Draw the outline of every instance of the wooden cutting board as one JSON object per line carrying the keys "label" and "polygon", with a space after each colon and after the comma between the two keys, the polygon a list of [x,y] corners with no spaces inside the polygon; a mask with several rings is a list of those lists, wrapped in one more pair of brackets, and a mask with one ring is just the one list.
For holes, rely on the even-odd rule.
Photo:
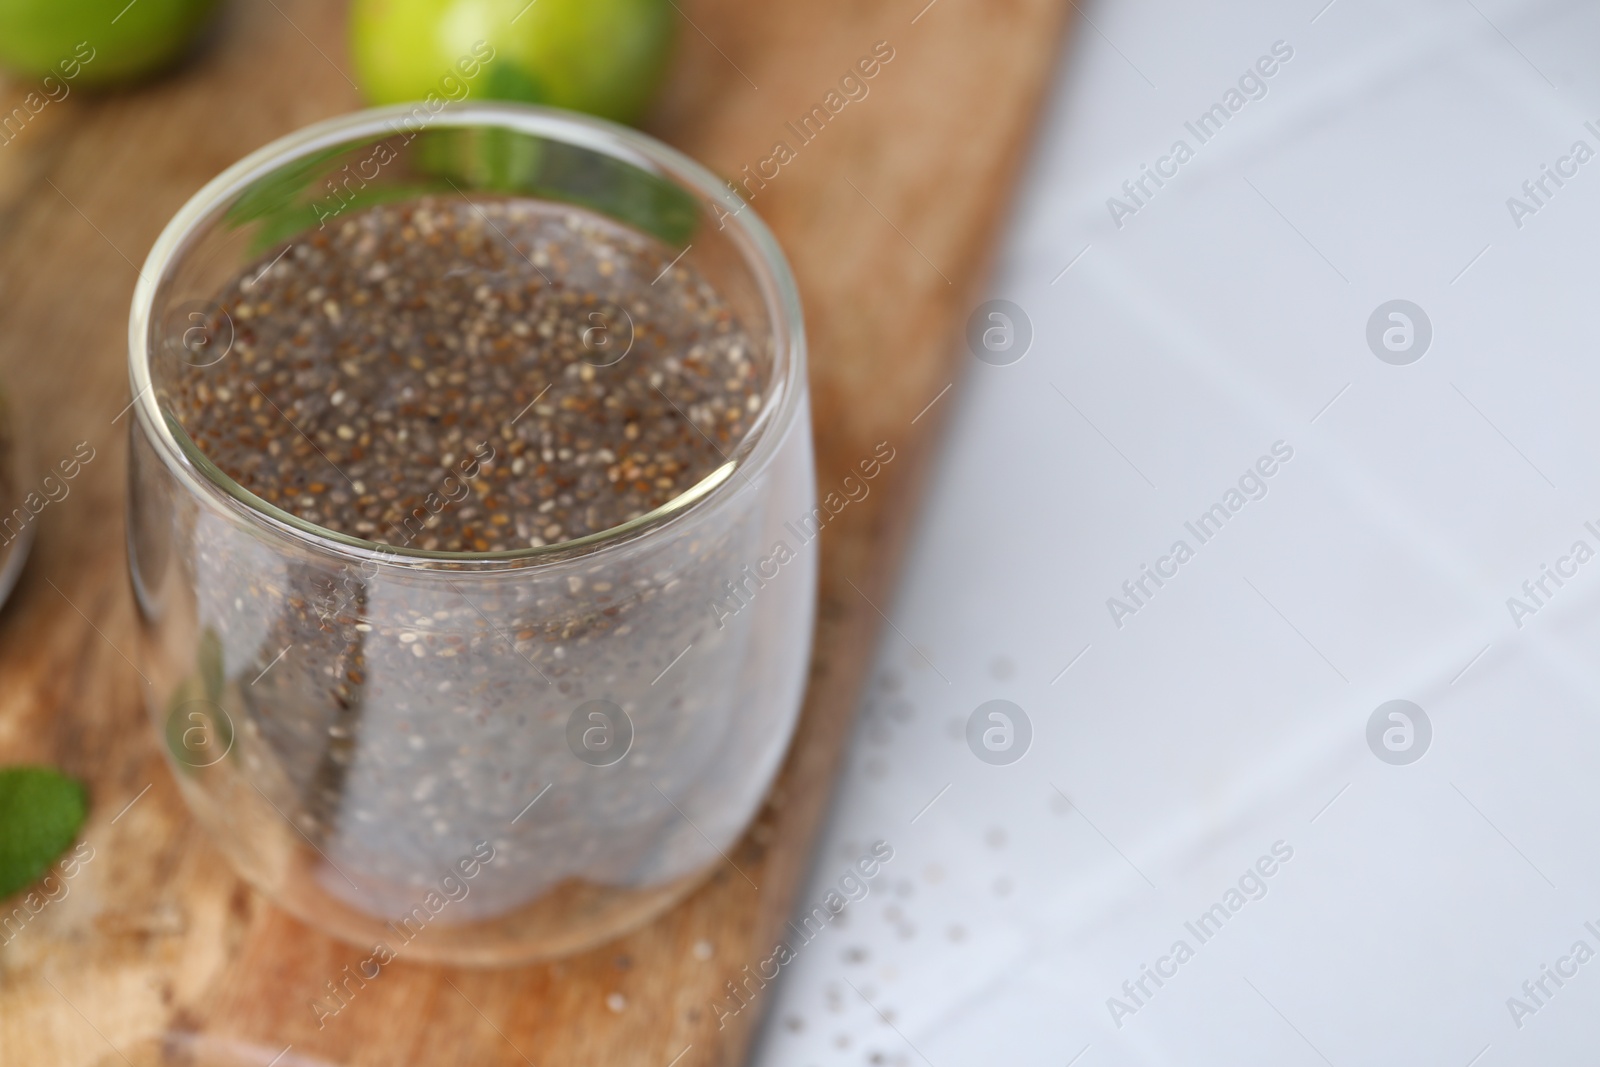
{"label": "wooden cutting board", "polygon": [[[820,619],[805,715],[777,786],[732,859],[750,880],[723,866],[692,898],[643,930],[584,955],[545,965],[487,972],[395,962],[320,1029],[309,1002],[364,952],[302,926],[241,883],[185,813],[143,709],[124,545],[126,318],[138,267],[166,219],[208,179],[247,152],[302,125],[359,106],[345,57],[344,5],[326,0],[236,0],[197,59],[182,70],[135,92],[97,97],[80,90],[39,110],[0,152],[0,365],[42,471],[87,441],[95,456],[37,519],[37,541],[26,574],[0,618],[0,763],[51,762],[90,783],[93,811],[82,837],[94,850],[60,898],[0,947],[0,1063],[32,1066],[141,1062],[140,1043],[172,1027],[229,1036],[337,1064],[590,1064],[688,1067],[741,1062],[765,1002],[720,1023],[712,1008],[729,980],[771,953],[806,868],[893,580],[920,474],[964,357],[955,340],[980,293],[977,286],[1067,24],[1067,6],[1045,0],[756,3],[686,0],[678,60],[649,130],[732,178],[756,172],[781,140],[796,150],[773,179],[746,187],[791,257],[806,309],[822,491],[884,440],[898,455],[869,497],[845,510],[824,537]],[[802,145],[792,129],[880,41],[894,57],[813,139]],[[0,86],[0,118],[33,87]]]}

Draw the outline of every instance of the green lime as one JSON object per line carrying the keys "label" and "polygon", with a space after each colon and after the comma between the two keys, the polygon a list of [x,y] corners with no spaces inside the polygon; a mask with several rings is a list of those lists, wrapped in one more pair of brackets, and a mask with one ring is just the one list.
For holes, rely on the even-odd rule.
{"label": "green lime", "polygon": [[48,867],[75,839],[87,814],[87,792],[80,783],[48,767],[11,767],[0,769],[0,899],[38,879]]}
{"label": "green lime", "polygon": [[502,99],[549,105],[586,112],[619,121],[636,120],[646,107],[665,70],[676,26],[671,0],[354,0],[350,19],[354,65],[365,94],[375,105],[417,100]]}
{"label": "green lime", "polygon": [[216,0],[52,0],[0,0],[0,63],[27,77],[43,78],[48,76],[82,85],[100,85],[134,78],[154,71],[177,59],[207,22]]}

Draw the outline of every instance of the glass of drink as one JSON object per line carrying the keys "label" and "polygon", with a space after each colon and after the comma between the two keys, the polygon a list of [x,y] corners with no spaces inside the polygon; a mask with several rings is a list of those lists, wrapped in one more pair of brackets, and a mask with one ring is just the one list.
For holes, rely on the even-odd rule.
{"label": "glass of drink", "polygon": [[570,114],[523,107],[475,105],[372,110],[318,124],[252,154],[205,187],[173,219],[152,250],[132,307],[131,567],[153,692],[150,710],[191,810],[246,877],[297,917],[384,955],[495,965],[578,951],[646,922],[723,863],[775,775],[799,711],[814,610],[817,555],[785,526],[810,514],[815,496],[801,316],[793,278],[769,231],[705,169],[641,133]]}

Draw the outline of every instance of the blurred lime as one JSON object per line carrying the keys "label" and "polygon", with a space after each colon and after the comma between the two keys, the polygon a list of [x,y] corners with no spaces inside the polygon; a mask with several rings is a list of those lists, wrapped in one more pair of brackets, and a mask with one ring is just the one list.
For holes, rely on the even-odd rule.
{"label": "blurred lime", "polygon": [[0,0],[0,64],[30,78],[51,75],[81,84],[98,85],[135,78],[158,69],[178,58],[205,24],[216,3],[212,0],[77,0]]}
{"label": "blurred lime", "polygon": [[619,121],[631,121],[641,115],[664,72],[675,28],[671,0],[353,0],[351,34],[355,71],[370,102],[381,104],[436,98],[447,100],[464,98],[515,100],[578,110]]}

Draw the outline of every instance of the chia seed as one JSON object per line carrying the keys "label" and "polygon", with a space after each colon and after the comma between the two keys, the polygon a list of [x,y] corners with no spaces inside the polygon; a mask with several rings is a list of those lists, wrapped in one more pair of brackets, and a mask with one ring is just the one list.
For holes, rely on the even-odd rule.
{"label": "chia seed", "polygon": [[221,470],[262,499],[308,522],[368,540],[432,550],[479,553],[554,544],[617,526],[665,504],[722,465],[760,407],[754,347],[713,287],[655,242],[586,212],[534,201],[425,199],[370,208],[256,263],[223,288],[213,318],[232,320],[231,355],[174,383],[172,407],[192,439]]}

